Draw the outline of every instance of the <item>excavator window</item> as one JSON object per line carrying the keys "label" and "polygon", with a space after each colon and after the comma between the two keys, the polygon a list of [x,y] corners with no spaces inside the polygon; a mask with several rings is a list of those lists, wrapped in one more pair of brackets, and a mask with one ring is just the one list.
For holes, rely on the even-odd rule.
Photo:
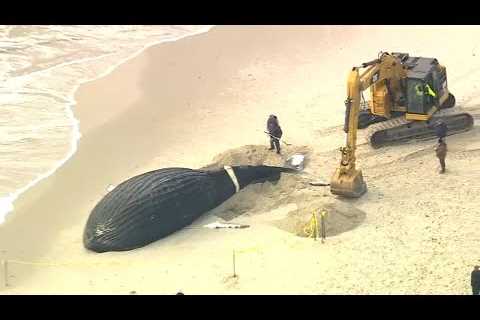
{"label": "excavator window", "polygon": [[418,79],[407,79],[407,90],[408,108],[408,112],[413,113],[425,114],[425,104],[426,96],[424,91],[425,89],[425,85],[423,81]]}
{"label": "excavator window", "polygon": [[428,112],[431,108],[431,107],[435,105],[438,98],[438,90],[436,86],[434,84],[433,73],[429,73],[425,78],[424,80],[425,84],[425,96],[426,94],[425,101],[425,109],[426,107],[425,113],[429,113]]}

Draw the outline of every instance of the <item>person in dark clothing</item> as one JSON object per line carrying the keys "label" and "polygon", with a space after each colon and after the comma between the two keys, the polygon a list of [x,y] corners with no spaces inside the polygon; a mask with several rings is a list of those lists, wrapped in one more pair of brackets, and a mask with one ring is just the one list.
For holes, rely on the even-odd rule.
{"label": "person in dark clothing", "polygon": [[439,138],[437,147],[435,148],[436,154],[438,158],[440,163],[441,169],[440,173],[442,174],[445,173],[446,168],[445,161],[446,156],[447,152],[447,146],[445,142],[441,139],[440,140]]}
{"label": "person in dark clothing", "polygon": [[441,174],[445,173],[446,166],[445,164],[445,160],[447,152],[447,146],[445,141],[444,140],[447,134],[448,128],[445,122],[441,120],[438,120],[433,126],[435,133],[439,140],[438,139],[438,144],[436,148],[435,147],[436,154],[440,162],[441,168],[440,172]]}
{"label": "person in dark clothing", "polygon": [[268,150],[273,150],[275,145],[275,147],[278,155],[281,153],[280,142],[280,138],[281,138],[283,133],[279,124],[278,118],[274,115],[270,115],[267,121],[267,130],[270,135],[270,149]]}
{"label": "person in dark clothing", "polygon": [[446,123],[441,120],[438,120],[434,126],[435,132],[438,138],[443,141],[447,134],[448,128],[446,124]]}
{"label": "person in dark clothing", "polygon": [[479,295],[480,291],[480,268],[479,266],[475,266],[474,269],[471,274],[471,283],[472,291],[473,295]]}

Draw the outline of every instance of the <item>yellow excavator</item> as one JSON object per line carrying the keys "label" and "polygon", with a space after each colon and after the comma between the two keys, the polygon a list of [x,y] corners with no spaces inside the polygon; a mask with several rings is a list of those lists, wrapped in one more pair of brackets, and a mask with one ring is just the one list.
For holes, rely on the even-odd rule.
{"label": "yellow excavator", "polygon": [[[440,123],[447,126],[449,135],[470,130],[473,125],[473,118],[470,114],[459,112],[455,106],[455,97],[448,91],[446,68],[438,63],[436,58],[412,57],[405,53],[391,53],[381,52],[377,59],[364,63],[359,67],[353,67],[348,77],[346,107],[344,131],[347,133],[346,146],[341,148],[341,161],[331,180],[330,187],[332,194],[348,197],[359,197],[367,191],[367,187],[360,170],[355,167],[355,154],[357,139],[357,130],[367,128],[367,142],[375,148],[415,139],[431,139],[436,137],[435,124]],[[362,92],[370,88],[371,95],[370,100],[366,103]],[[362,68],[366,69],[360,74]]]}

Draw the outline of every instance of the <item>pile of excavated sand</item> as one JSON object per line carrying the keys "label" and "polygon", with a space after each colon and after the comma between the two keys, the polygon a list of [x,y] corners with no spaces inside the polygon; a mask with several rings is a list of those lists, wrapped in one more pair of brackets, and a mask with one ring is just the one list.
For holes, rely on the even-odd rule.
{"label": "pile of excavated sand", "polygon": [[[285,215],[269,220],[270,224],[282,230],[301,237],[309,236],[308,227],[312,218],[312,213],[316,211],[318,224],[320,229],[320,211],[326,210],[325,224],[326,236],[332,236],[352,230],[361,224],[365,218],[365,213],[352,205],[339,199],[330,197],[329,187],[315,187],[308,184],[311,180],[309,176],[300,172],[291,174],[283,173],[280,180],[274,183],[267,182],[249,185],[213,211],[213,214],[227,221],[231,220],[244,215],[251,216],[273,211],[281,207],[290,206],[291,210]],[[252,145],[247,145],[242,147],[226,151],[216,156],[211,164],[201,169],[208,169],[221,168],[226,165],[262,165],[283,166],[286,159],[294,154],[303,154],[306,158],[306,165],[312,152],[310,148],[304,146],[298,147],[289,147],[281,157],[264,146]]]}
{"label": "pile of excavated sand", "polygon": [[302,154],[306,156],[306,160],[308,161],[308,156],[311,152],[311,148],[304,146],[289,146],[283,147],[281,156],[279,155],[273,150],[268,150],[268,147],[263,145],[246,145],[238,148],[229,150],[218,155],[213,159],[211,164],[202,168],[203,169],[221,168],[226,165],[234,166],[235,165],[259,165],[280,166],[284,166],[286,160],[291,156],[295,154]]}

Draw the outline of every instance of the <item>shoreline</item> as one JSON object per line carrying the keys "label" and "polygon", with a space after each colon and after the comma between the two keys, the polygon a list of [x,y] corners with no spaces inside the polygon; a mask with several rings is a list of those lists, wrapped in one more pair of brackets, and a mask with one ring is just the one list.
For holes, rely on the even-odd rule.
{"label": "shoreline", "polygon": [[[249,86],[253,83],[247,73],[239,82],[237,65],[226,59],[220,60],[221,68],[214,51],[203,43],[228,39],[231,33],[240,34],[246,40],[256,33],[255,29],[230,28],[214,28],[208,32],[176,41],[164,43],[146,49],[143,53],[121,65],[108,75],[80,86],[76,96],[77,106],[74,110],[76,119],[80,119],[81,139],[76,153],[52,175],[42,180],[17,200],[14,211],[1,226],[0,243],[9,243],[0,250],[4,259],[31,261],[41,259],[54,260],[65,253],[51,242],[60,237],[65,227],[70,234],[66,237],[85,259],[94,259],[90,253],[85,253],[81,241],[83,223],[92,207],[110,184],[117,184],[128,177],[154,168],[177,165],[199,167],[209,163],[215,155],[222,151],[252,142],[264,144],[265,140],[263,130],[239,137],[234,133],[228,134],[208,152],[201,152],[204,143],[191,144],[193,138],[189,131],[177,130],[175,137],[170,134],[180,121],[201,124],[194,129],[204,131],[204,141],[219,139],[214,130],[225,130],[225,120],[233,124],[235,115],[221,106],[229,104],[218,91],[231,90],[229,84]],[[163,75],[165,91],[158,93],[158,83],[147,79],[158,79],[156,71],[145,68],[152,63],[158,64],[166,70],[175,69]],[[159,155],[155,149],[156,141],[144,140],[139,137],[132,137],[133,131],[145,136],[155,135],[162,138],[162,145],[172,147]],[[248,106],[259,127],[263,129],[264,114],[270,112],[258,109],[256,101],[250,100]],[[21,271],[17,285],[26,285],[31,277],[36,276],[37,270]],[[240,43],[229,49],[230,53],[240,58],[242,69],[251,62],[235,50]],[[189,51],[192,45],[199,46],[205,53],[192,59]],[[244,109],[245,105],[235,94],[226,98]],[[215,109],[206,108],[203,104],[213,98],[217,100]],[[20,233],[27,237],[19,242],[8,242]],[[263,27],[263,37],[270,37],[273,28]],[[214,87],[208,88],[202,77],[207,77],[208,85],[220,83],[223,89]],[[298,27],[296,33],[311,29],[312,36],[317,32],[314,28]],[[219,120],[214,127],[209,117],[213,113]],[[178,59],[185,62],[180,65],[172,64],[170,57]],[[158,127],[151,122],[165,119],[163,127]],[[165,108],[156,109],[157,101],[164,101]],[[137,160],[125,158],[125,154],[139,155]],[[252,118],[247,118],[238,126],[246,126]],[[151,133],[146,132],[144,123],[149,123]],[[211,65],[219,77],[212,77]],[[25,245],[32,236],[38,239]],[[185,87],[184,79],[189,79],[189,87]],[[193,103],[201,107],[195,113]],[[178,113],[181,106],[187,113]],[[125,146],[133,147],[135,151],[127,150]],[[197,62],[212,61],[204,65]],[[199,76],[192,76],[192,72],[198,72]],[[189,92],[188,96],[182,96],[182,92]],[[207,88],[210,97],[204,96]],[[67,214],[73,209],[77,214]],[[184,147],[190,144],[192,151]],[[235,93],[242,88],[233,88]],[[94,92],[94,101],[89,96]],[[157,93],[165,97],[156,98]],[[277,37],[277,42],[281,43],[282,39]],[[118,92],[122,92],[122,96],[118,98]],[[259,38],[256,45],[264,39]],[[229,39],[234,44],[238,41]],[[145,110],[139,113],[138,108]],[[101,180],[98,175],[104,176]]]}
{"label": "shoreline", "polygon": [[[276,185],[265,183],[246,188],[216,209],[198,219],[193,225],[138,250],[97,254],[84,250],[82,242],[83,227],[91,209],[106,193],[106,188],[138,174],[162,167],[181,166],[196,168],[209,164],[220,154],[229,162],[246,163],[267,152],[268,140],[263,132],[269,113],[277,113],[286,140],[294,146],[284,148],[285,156],[307,145],[311,150],[306,170],[314,177],[328,179],[339,162],[338,147],[344,144],[343,122],[345,82],[349,66],[374,56],[379,40],[394,48],[411,43],[379,27],[346,28],[310,27],[228,27],[215,28],[198,36],[152,47],[103,78],[81,86],[76,95],[78,106],[74,111],[80,122],[82,133],[77,153],[54,174],[41,182],[20,199],[11,219],[0,225],[0,258],[30,262],[48,262],[53,266],[12,265],[10,287],[0,294],[35,293],[61,293],[172,294],[181,290],[186,294],[346,294],[465,293],[469,291],[467,280],[470,265],[480,254],[476,229],[480,222],[474,192],[461,192],[465,186],[478,187],[478,173],[471,169],[478,157],[479,128],[449,138],[448,175],[440,176],[434,173],[437,165],[431,140],[373,151],[365,145],[358,145],[357,158],[370,190],[365,196],[356,200],[339,200],[323,188],[305,186],[305,181],[286,176]],[[295,219],[310,218],[312,211],[328,205],[332,218],[348,222],[327,235],[326,243],[296,236],[291,230]],[[448,54],[444,52],[438,59],[445,62],[452,80],[468,68],[480,67],[480,63],[467,55]],[[233,215],[233,222],[249,224],[250,228],[238,230],[206,230],[202,225]],[[403,28],[411,35],[434,42],[429,29]],[[237,253],[237,281],[232,281],[232,249]],[[433,44],[417,41],[418,47],[407,47],[410,52],[420,51]],[[348,218],[352,211],[365,218],[353,224]],[[369,28],[376,30],[376,40],[367,42]],[[480,109],[473,101],[466,111],[480,113]],[[269,160],[282,161],[272,153],[266,153]],[[355,54],[342,49],[346,41]],[[452,85],[460,99],[467,91],[456,90]],[[428,185],[436,185],[436,192],[429,191]]]}
{"label": "shoreline", "polygon": [[[74,109],[78,103],[75,98],[76,93],[82,85],[98,80],[107,76],[120,66],[125,63],[141,54],[146,50],[154,46],[169,42],[173,42],[210,31],[215,26],[211,26],[196,32],[176,37],[170,39],[166,39],[150,42],[130,55],[116,63],[95,77],[78,83],[72,89],[67,95],[69,97],[69,101],[65,107],[66,114],[72,124],[73,137],[70,144],[70,148],[67,154],[46,172],[38,176],[23,187],[1,198],[0,201],[0,226],[4,223],[8,215],[15,209],[15,201],[24,193],[35,186],[36,184],[52,175],[72,157],[78,149],[78,142],[81,138],[82,134],[80,130],[80,121],[75,116]],[[69,65],[80,64],[89,61],[96,61],[112,55],[115,53],[109,53],[91,58],[80,59],[75,61],[63,63],[52,67],[24,75],[19,77],[27,77],[33,74],[42,73],[46,72]]]}

